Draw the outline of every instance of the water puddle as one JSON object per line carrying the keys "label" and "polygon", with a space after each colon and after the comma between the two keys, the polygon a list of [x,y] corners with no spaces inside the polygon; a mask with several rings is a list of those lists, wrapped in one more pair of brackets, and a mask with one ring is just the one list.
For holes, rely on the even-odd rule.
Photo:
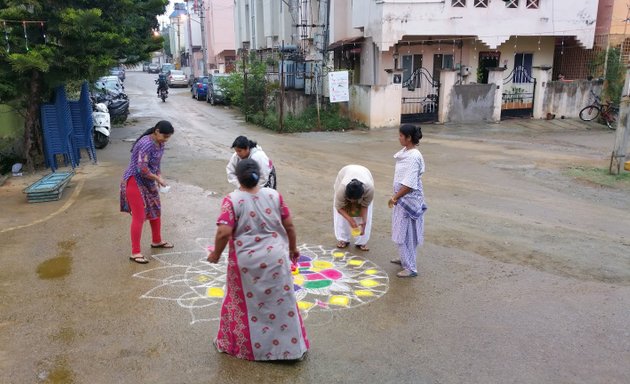
{"label": "water puddle", "polygon": [[56,257],[45,261],[39,264],[37,268],[37,272],[41,280],[42,279],[53,279],[63,277],[69,274],[71,270],[71,264],[72,258],[68,256],[62,256],[60,257]]}
{"label": "water puddle", "polygon": [[63,277],[67,275],[71,272],[72,257],[71,256],[72,250],[76,245],[76,241],[70,240],[72,241],[63,241],[58,243],[59,252],[57,256],[43,262],[38,265],[36,270],[40,279],[54,279]]}
{"label": "water puddle", "polygon": [[69,384],[74,383],[74,375],[65,357],[57,357],[50,369],[39,372],[38,377],[40,381],[49,384]]}

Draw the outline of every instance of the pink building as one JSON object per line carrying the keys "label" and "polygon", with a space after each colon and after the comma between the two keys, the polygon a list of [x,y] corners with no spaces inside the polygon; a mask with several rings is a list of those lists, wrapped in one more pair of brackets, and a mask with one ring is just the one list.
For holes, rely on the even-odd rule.
{"label": "pink building", "polygon": [[233,0],[214,0],[210,1],[196,0],[188,0],[188,8],[191,15],[189,22],[190,33],[189,44],[189,52],[191,52],[192,59],[189,64],[192,75],[196,77],[204,74],[204,68],[203,51],[206,50],[205,63],[206,67],[205,74],[211,73],[215,71],[224,72],[229,72],[235,60],[234,4]]}
{"label": "pink building", "polygon": [[236,45],[235,38],[234,15],[234,0],[214,0],[208,5],[206,22],[207,40],[207,48],[208,66],[210,70],[217,69],[221,72],[229,72],[233,66],[235,59],[235,49]]}

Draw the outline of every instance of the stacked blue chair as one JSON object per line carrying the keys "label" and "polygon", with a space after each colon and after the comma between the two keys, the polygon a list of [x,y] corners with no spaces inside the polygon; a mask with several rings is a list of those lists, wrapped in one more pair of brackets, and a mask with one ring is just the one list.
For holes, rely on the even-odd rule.
{"label": "stacked blue chair", "polygon": [[72,121],[70,109],[67,99],[64,86],[58,86],[55,91],[55,104],[42,104],[41,111],[41,117],[46,163],[54,172],[58,167],[56,159],[56,155],[63,155],[65,166],[69,163],[74,169],[78,164],[78,160],[75,155],[75,151],[72,144]]}
{"label": "stacked blue chair", "polygon": [[72,121],[72,142],[75,151],[74,155],[79,163],[81,154],[81,149],[85,148],[90,159],[95,163],[97,161],[92,129],[93,128],[92,109],[89,91],[87,82],[83,82],[81,89],[80,97],[78,101],[70,101],[69,105]]}
{"label": "stacked blue chair", "polygon": [[55,105],[51,104],[45,104],[41,106],[41,118],[43,134],[46,165],[51,168],[53,172],[58,168],[56,155],[63,155],[65,165],[72,164],[74,166],[73,155],[69,149],[71,145],[69,134],[64,134],[64,129],[60,126]]}

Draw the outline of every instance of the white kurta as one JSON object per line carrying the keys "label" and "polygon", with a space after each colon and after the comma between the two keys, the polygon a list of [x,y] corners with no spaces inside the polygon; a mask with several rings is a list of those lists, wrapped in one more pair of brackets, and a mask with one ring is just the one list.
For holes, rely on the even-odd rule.
{"label": "white kurta", "polygon": [[[366,167],[359,165],[347,165],[340,170],[334,184],[333,223],[336,240],[349,242],[351,237],[351,229],[348,221],[337,211],[347,205],[345,194],[346,187],[351,180],[356,179],[363,183],[364,189],[364,194],[358,201],[359,206],[367,208],[367,213],[364,234],[356,237],[354,241],[356,245],[365,245],[369,240],[371,231],[373,199],[374,195],[374,181],[371,173]],[[355,216],[350,212],[349,213],[359,225],[363,222],[361,216]]]}

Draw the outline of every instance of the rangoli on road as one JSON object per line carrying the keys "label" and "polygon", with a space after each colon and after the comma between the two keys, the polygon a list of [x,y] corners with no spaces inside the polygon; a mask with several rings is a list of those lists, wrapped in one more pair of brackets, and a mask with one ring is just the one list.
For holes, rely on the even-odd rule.
{"label": "rangoli on road", "polygon": [[[298,273],[293,275],[295,292],[299,307],[305,319],[311,313],[348,309],[374,301],[385,294],[389,286],[389,280],[385,271],[372,262],[356,255],[336,249],[329,249],[319,246],[304,244],[298,247],[301,255],[298,261]],[[152,256],[163,265],[133,275],[134,277],[151,280],[158,284],[140,297],[144,298],[176,301],[178,305],[190,311],[192,322],[219,320],[220,308],[225,291],[227,256],[227,249],[223,254],[218,264],[211,264],[206,261],[206,249],[211,239],[196,239],[201,249],[184,252],[164,253]]]}

